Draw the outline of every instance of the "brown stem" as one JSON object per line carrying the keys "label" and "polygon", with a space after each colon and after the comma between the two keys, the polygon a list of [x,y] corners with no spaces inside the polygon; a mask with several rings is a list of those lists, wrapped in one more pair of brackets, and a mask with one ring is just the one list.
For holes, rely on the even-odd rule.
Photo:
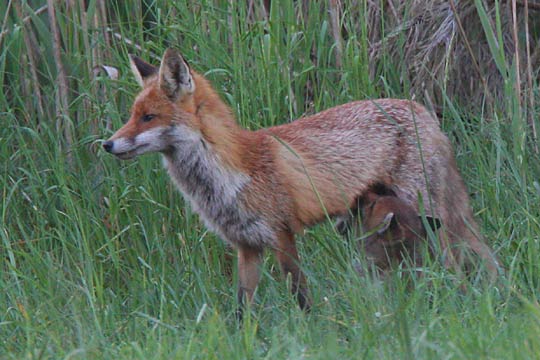
{"label": "brown stem", "polygon": [[15,2],[14,6],[18,17],[23,20],[23,35],[24,41],[27,51],[28,59],[30,67],[29,68],[32,81],[33,85],[33,95],[37,101],[37,107],[39,118],[43,118],[44,113],[42,92],[39,83],[38,71],[37,69],[38,57],[36,53],[36,42],[32,40],[34,38],[31,27],[27,25],[24,21],[23,15],[23,11],[20,3]]}
{"label": "brown stem", "polygon": [[529,5],[528,0],[524,0],[524,5],[525,39],[526,44],[527,66],[527,80],[529,104],[528,113],[527,111],[528,116],[529,124],[532,130],[533,141],[535,153],[537,154],[539,153],[537,133],[533,115],[535,106],[534,96],[533,89],[533,81],[531,57],[530,48],[530,42],[528,21],[529,17],[528,13]]}
{"label": "brown stem", "polygon": [[[31,20],[33,16],[37,16],[46,11],[48,6],[44,5],[36,10],[35,12],[34,10],[34,15],[29,15],[22,19],[22,23],[24,24]],[[5,35],[7,35],[10,31],[11,30],[7,29],[0,32],[0,46],[1,44],[3,39]],[[9,10],[11,3],[11,1],[8,5],[8,6],[4,20],[4,24],[3,24],[2,28],[5,28],[6,23],[8,14],[9,14]]]}
{"label": "brown stem", "polygon": [[519,45],[518,35],[517,20],[517,11],[516,0],[512,0],[512,20],[513,24],[512,29],[512,33],[514,44],[514,54],[516,67],[515,72],[516,79],[514,85],[515,90],[515,94],[519,103],[521,109],[521,89],[520,68]]}
{"label": "brown stem", "polygon": [[57,121],[56,126],[59,131],[63,131],[66,141],[67,147],[70,149],[73,143],[73,138],[70,124],[68,120],[69,116],[68,108],[69,104],[69,87],[66,73],[61,56],[61,37],[57,22],[55,9],[54,6],[54,0],[47,0],[49,20],[52,34],[53,34],[52,44],[53,48],[53,55],[57,70],[57,80],[58,90],[56,94]]}
{"label": "brown stem", "polygon": [[[133,41],[128,38],[124,37],[122,34],[115,32],[112,28],[108,27],[107,26],[106,31],[112,33],[112,36],[117,39],[123,42],[137,50],[141,52],[143,52],[144,51],[142,47]],[[147,52],[150,58],[152,58],[159,61],[161,60],[161,57],[156,54],[152,52]]]}
{"label": "brown stem", "polygon": [[540,3],[534,3],[536,2],[529,3],[528,0],[524,0],[522,1],[518,1],[516,2],[519,6],[534,10],[539,11],[540,11]]}
{"label": "brown stem", "polygon": [[332,30],[332,34],[336,45],[335,59],[337,68],[342,68],[342,58],[343,48],[341,35],[340,18],[340,9],[341,7],[340,0],[330,0],[329,4],[330,20]]}
{"label": "brown stem", "polygon": [[110,35],[106,30],[106,26],[108,21],[106,7],[106,2],[103,0],[99,0],[97,4],[100,14],[102,27],[102,31],[104,39],[105,45],[104,55],[105,57],[109,57],[109,51],[111,48],[111,40]]}
{"label": "brown stem", "polygon": [[454,0],[449,0],[449,3],[452,9],[452,11],[462,37],[463,37],[465,45],[471,57],[474,66],[476,70],[483,85],[486,96],[491,103],[492,98],[491,93],[488,86],[486,81],[482,73],[481,69],[475,56],[462,24],[454,2]]}
{"label": "brown stem", "polygon": [[[6,8],[6,13],[5,13],[2,25],[2,29],[5,29],[7,22],[9,18],[8,16],[9,14],[12,2],[11,0],[10,0]],[[0,34],[0,44],[1,46],[4,35],[8,33],[8,30],[3,30]]]}

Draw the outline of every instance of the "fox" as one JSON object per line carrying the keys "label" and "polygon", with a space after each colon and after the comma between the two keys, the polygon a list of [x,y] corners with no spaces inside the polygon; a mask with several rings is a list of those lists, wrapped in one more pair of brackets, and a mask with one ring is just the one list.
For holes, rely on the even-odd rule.
{"label": "fox", "polygon": [[497,263],[490,249],[481,237],[470,207],[468,193],[456,165],[450,141],[441,130],[437,119],[420,104],[411,100],[387,99],[352,101],[285,124],[254,130],[242,128],[237,122],[230,107],[223,101],[207,79],[190,67],[178,50],[169,47],[164,53],[158,67],[130,54],[130,66],[141,90],[134,99],[129,120],[102,144],[104,150],[125,161],[147,153],[161,152],[164,166],[177,187],[208,228],[237,251],[238,286],[237,295],[240,304],[252,303],[259,280],[264,249],[272,250],[283,273],[291,279],[291,290],[302,309],[309,310],[312,304],[308,291],[306,276],[301,269],[295,236],[306,229],[327,219],[348,217],[357,205],[358,198],[366,194],[375,183],[396,189],[397,196],[418,211],[421,202],[425,212],[440,220],[441,226],[438,232],[443,252],[453,254],[452,244],[465,244],[481,257],[492,272],[496,271]]}
{"label": "fox", "polygon": [[[406,260],[410,260],[412,265],[418,269],[423,267],[423,252],[427,249],[430,255],[434,255],[435,249],[428,243],[428,228],[433,232],[437,231],[441,225],[438,219],[426,215],[424,220],[417,212],[415,208],[398,197],[394,191],[379,184],[376,184],[358,200],[357,210],[361,219],[361,229],[364,235],[358,243],[359,250],[365,254],[368,261],[369,268],[373,269],[380,275],[386,275],[393,265],[401,263]],[[348,223],[338,223],[338,230],[343,236],[350,237],[355,229],[356,216],[348,219]],[[358,273],[363,274],[363,267],[357,267]]]}

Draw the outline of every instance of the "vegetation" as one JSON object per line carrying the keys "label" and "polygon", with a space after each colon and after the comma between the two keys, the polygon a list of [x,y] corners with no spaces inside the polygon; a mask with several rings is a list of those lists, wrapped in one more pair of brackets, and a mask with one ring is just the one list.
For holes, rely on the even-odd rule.
{"label": "vegetation", "polygon": [[[79,359],[287,358],[450,359],[490,358],[511,359],[536,358],[540,352],[540,166],[537,137],[539,93],[540,36],[537,3],[524,1],[434,1],[432,9],[418,1],[224,1],[81,1],[9,0],[0,3],[0,167],[0,260],[0,359],[60,358]],[[236,321],[234,254],[214,235],[209,233],[185,204],[161,167],[158,154],[122,163],[100,150],[100,142],[127,119],[130,103],[138,89],[128,67],[128,52],[156,63],[167,45],[178,47],[192,66],[210,79],[245,127],[255,129],[281,123],[351,100],[382,97],[417,98],[439,114],[442,126],[454,143],[456,156],[485,235],[505,269],[505,275],[493,286],[474,278],[464,285],[436,261],[414,287],[407,286],[400,271],[384,282],[357,276],[353,264],[361,258],[353,244],[338,237],[329,223],[310,229],[300,241],[303,264],[315,304],[310,314],[301,313],[283,281],[271,256],[267,257],[256,303],[241,326]],[[118,77],[105,66],[117,68]]]}

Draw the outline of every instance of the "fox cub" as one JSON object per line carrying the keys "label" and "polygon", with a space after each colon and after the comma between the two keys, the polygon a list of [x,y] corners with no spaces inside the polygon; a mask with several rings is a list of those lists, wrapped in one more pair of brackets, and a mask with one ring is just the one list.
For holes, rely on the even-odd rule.
{"label": "fox cub", "polygon": [[[435,233],[441,225],[438,219],[426,216],[424,221],[417,213],[416,209],[398,197],[393,190],[380,185],[375,185],[372,189],[366,192],[357,202],[357,213],[343,219],[337,223],[337,229],[342,235],[347,236],[354,234],[357,229],[357,217],[361,217],[361,227],[365,236],[358,243],[359,247],[365,254],[369,267],[384,275],[394,264],[398,264],[404,261],[409,261],[415,267],[420,269],[423,265],[423,252],[427,249],[432,255],[434,249],[429,244],[426,225]],[[363,274],[363,267],[358,267],[359,272]]]}
{"label": "fox cub", "polygon": [[489,249],[479,237],[477,226],[472,214],[466,189],[457,169],[449,140],[440,130],[438,122],[424,107],[412,101],[391,99],[370,100],[347,103],[284,125],[252,131],[241,128],[236,122],[232,112],[204,77],[191,69],[177,50],[169,49],[164,53],[160,66],[156,67],[134,56],[130,58],[133,72],[142,89],[135,99],[129,121],[102,144],[105,150],[125,161],[152,151],[161,153],[168,173],[181,192],[209,228],[237,249],[239,282],[238,298],[251,302],[259,280],[263,248],[272,248],[285,274],[291,273],[292,287],[302,309],[310,308],[310,301],[295,242],[294,234],[331,216],[346,216],[373,184],[382,184],[394,188],[398,197],[416,210],[418,206],[418,193],[422,196],[426,213],[438,218],[442,224],[438,234],[443,251],[452,252],[454,243],[465,244],[480,255],[493,272],[497,267]]}

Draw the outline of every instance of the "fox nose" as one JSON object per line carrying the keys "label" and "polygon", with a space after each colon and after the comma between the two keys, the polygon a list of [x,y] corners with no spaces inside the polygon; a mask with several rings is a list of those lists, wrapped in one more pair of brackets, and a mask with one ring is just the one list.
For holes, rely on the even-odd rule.
{"label": "fox nose", "polygon": [[102,144],[102,145],[105,151],[110,152],[112,151],[113,146],[113,142],[111,141],[107,141]]}

